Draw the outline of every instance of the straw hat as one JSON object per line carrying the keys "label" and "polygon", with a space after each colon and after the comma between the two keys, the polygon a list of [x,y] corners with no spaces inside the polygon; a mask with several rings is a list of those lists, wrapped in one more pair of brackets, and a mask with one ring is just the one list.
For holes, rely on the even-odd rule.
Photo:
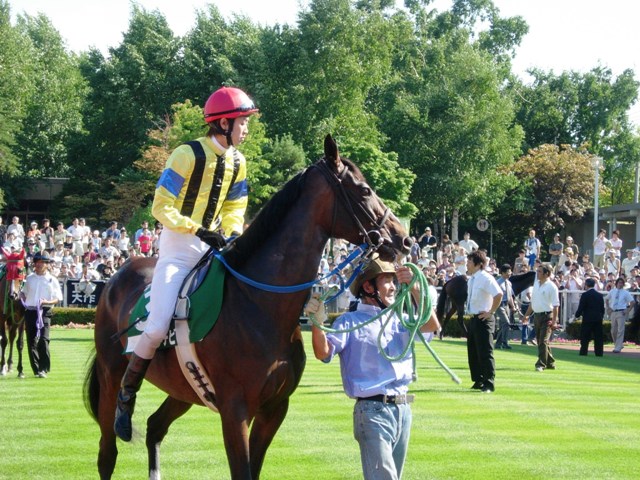
{"label": "straw hat", "polygon": [[395,273],[396,269],[393,263],[384,261],[377,258],[370,262],[368,266],[362,271],[359,274],[350,286],[351,293],[357,297],[363,284],[367,281],[375,278],[379,275],[385,273]]}

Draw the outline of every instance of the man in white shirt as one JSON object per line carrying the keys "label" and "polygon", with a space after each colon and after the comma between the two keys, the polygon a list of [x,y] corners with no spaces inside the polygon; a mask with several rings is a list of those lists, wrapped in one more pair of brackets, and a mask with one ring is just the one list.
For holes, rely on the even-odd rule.
{"label": "man in white shirt", "polygon": [[611,244],[611,248],[615,251],[617,259],[621,257],[621,253],[623,242],[623,241],[619,236],[619,230],[614,230],[612,233],[611,239],[609,240]]}
{"label": "man in white shirt", "polygon": [[487,262],[486,255],[481,251],[474,251],[467,256],[468,291],[466,309],[468,313],[472,315],[467,338],[467,350],[471,377],[474,382],[472,389],[480,390],[484,393],[489,393],[495,391],[495,364],[493,354],[493,333],[495,329],[495,319],[494,315],[501,303],[503,292],[493,276],[486,272],[484,268]]}
{"label": "man in white shirt", "polygon": [[465,232],[463,236],[463,240],[459,241],[459,247],[461,247],[465,249],[467,255],[468,254],[479,249],[479,246],[474,240],[470,239],[470,234],[469,232]]}
{"label": "man in white shirt", "polygon": [[549,341],[552,333],[557,323],[559,306],[558,289],[554,282],[550,281],[551,271],[551,267],[542,263],[536,270],[537,278],[534,283],[531,303],[524,317],[528,320],[531,314],[534,313],[534,324],[538,346],[538,359],[535,365],[537,371],[541,372],[547,369],[556,369],[555,360],[551,352]]}
{"label": "man in white shirt", "polygon": [[63,299],[62,293],[58,279],[52,276],[48,270],[49,258],[38,253],[33,258],[34,272],[28,276],[22,290],[22,297],[26,308],[25,317],[25,328],[27,340],[29,359],[34,375],[40,378],[45,378],[50,369],[49,336],[52,314],[52,307]]}
{"label": "man in white shirt", "polygon": [[72,254],[78,258],[75,259],[76,263],[82,257],[84,253],[84,249],[82,243],[83,237],[85,233],[84,227],[80,226],[78,218],[73,218],[72,225],[67,228],[67,231],[72,238]]}
{"label": "man in white shirt", "polygon": [[634,249],[626,249],[626,258],[623,260],[621,265],[627,279],[631,279],[632,275],[631,270],[638,264],[638,260],[635,256]]}
{"label": "man in white shirt", "polygon": [[610,291],[606,298],[607,310],[611,323],[611,333],[614,344],[613,353],[620,353],[623,347],[625,328],[625,323],[630,310],[634,303],[633,297],[628,291],[624,289],[625,280],[622,278],[618,278],[615,284],[615,288]]}
{"label": "man in white shirt", "polygon": [[600,229],[598,234],[593,243],[594,261],[594,265],[596,269],[601,269],[604,265],[604,258],[607,247],[608,240],[606,237],[606,232],[604,229]]}

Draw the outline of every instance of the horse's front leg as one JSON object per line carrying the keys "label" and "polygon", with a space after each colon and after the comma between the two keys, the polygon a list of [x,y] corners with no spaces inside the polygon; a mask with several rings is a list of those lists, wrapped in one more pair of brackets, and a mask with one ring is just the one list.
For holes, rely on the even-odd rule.
{"label": "horse's front leg", "polygon": [[252,480],[250,465],[249,442],[249,431],[248,427],[251,421],[248,415],[246,403],[243,397],[238,397],[234,398],[226,398],[224,404],[219,404],[225,448],[231,473],[232,480]]}
{"label": "horse's front leg", "polygon": [[7,372],[6,371],[6,365],[5,360],[6,348],[8,343],[8,339],[6,338],[5,321],[1,314],[0,317],[0,325],[3,325],[0,329],[0,349],[1,353],[0,358],[0,375],[4,376]]}
{"label": "horse's front leg", "polygon": [[24,378],[23,367],[23,359],[24,337],[24,320],[18,328],[18,335],[16,345],[18,356],[18,378]]}
{"label": "horse's front leg", "polygon": [[161,406],[148,418],[147,423],[146,445],[148,452],[149,476],[149,480],[160,480],[160,469],[159,452],[161,443],[166,435],[171,424],[190,409],[192,404],[181,401],[168,396]]}
{"label": "horse's front leg", "polygon": [[289,404],[289,399],[287,398],[269,410],[258,412],[252,424],[250,436],[250,458],[252,479],[258,480],[267,450],[284,419],[287,413]]}
{"label": "horse's front leg", "polygon": [[9,341],[9,352],[7,360],[8,373],[13,371],[13,350],[16,339],[18,328],[17,324],[11,324],[9,328],[9,335],[8,333]]}

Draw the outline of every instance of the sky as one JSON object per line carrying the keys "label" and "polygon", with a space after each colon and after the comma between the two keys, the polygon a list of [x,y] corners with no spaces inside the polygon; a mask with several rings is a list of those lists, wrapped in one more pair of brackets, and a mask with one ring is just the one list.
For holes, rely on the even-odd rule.
{"label": "sky", "polygon": [[[558,74],[566,70],[585,72],[598,65],[609,67],[616,76],[629,67],[633,69],[640,80],[640,29],[637,24],[640,13],[640,2],[630,0],[493,0],[503,16],[521,15],[529,25],[529,32],[516,52],[512,68],[523,80],[527,80],[526,70],[535,67]],[[71,50],[78,52],[93,46],[108,54],[108,48],[118,46],[128,26],[131,9],[131,0],[9,0],[12,15],[44,13],[60,33]],[[215,4],[225,17],[230,18],[235,13],[249,16],[254,22],[264,25],[283,24],[295,24],[298,10],[309,2],[302,0],[136,0],[147,10],[157,9],[162,12],[176,35],[184,35],[195,23],[195,11],[205,8],[207,3]],[[640,102],[630,111],[630,118],[636,125],[640,125]],[[435,0],[433,6],[441,10],[449,8],[452,0]]]}

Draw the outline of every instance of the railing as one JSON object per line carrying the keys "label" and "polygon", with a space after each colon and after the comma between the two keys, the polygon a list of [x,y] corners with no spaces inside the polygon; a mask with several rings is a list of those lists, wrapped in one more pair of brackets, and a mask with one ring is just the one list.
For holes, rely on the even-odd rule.
{"label": "railing", "polygon": [[[574,314],[577,309],[581,295],[586,291],[583,290],[559,290],[560,300],[560,304],[559,321],[563,329],[564,327],[575,320]],[[630,292],[637,304],[638,302],[636,297],[640,296],[640,292]],[[606,298],[610,292],[605,291],[599,291],[604,297],[606,303]],[[633,316],[633,308],[629,314],[627,320]],[[607,310],[605,310],[605,319],[608,319]],[[576,295],[575,298],[569,296],[571,295]]]}

